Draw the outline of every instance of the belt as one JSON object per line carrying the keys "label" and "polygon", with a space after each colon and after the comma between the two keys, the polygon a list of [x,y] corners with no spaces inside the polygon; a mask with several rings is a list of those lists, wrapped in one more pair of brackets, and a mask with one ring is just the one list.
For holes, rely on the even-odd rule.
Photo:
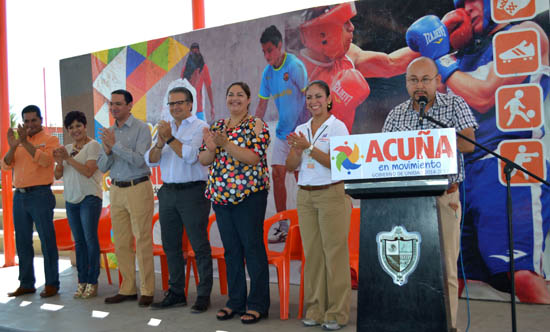
{"label": "belt", "polygon": [[149,176],[145,176],[140,178],[139,178],[128,181],[119,181],[113,180],[112,183],[117,186],[122,188],[127,187],[133,186],[146,181],[149,180]]}
{"label": "belt", "polygon": [[453,183],[451,184],[450,184],[448,188],[445,192],[446,194],[450,194],[453,193],[458,190],[458,183]]}
{"label": "belt", "polygon": [[163,183],[163,185],[162,186],[168,188],[166,189],[170,189],[181,190],[200,185],[205,185],[206,183],[206,181],[191,181],[193,182],[179,183]]}
{"label": "belt", "polygon": [[51,187],[51,184],[46,184],[48,185],[40,185],[32,186],[21,188],[16,188],[15,190],[20,193],[26,193],[39,189],[43,188],[47,188]]}
{"label": "belt", "polygon": [[300,185],[299,188],[303,190],[310,191],[322,190],[330,188],[330,186],[336,185],[342,183],[343,183],[343,181],[339,181],[337,182],[325,185],[313,186],[304,186]]}

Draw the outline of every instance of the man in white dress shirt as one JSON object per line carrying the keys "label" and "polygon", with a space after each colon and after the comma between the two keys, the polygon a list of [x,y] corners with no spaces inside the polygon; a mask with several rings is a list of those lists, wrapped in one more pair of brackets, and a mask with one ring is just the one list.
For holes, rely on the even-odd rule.
{"label": "man in white dress shirt", "polygon": [[170,90],[168,103],[172,120],[168,121],[160,121],[158,125],[158,140],[145,155],[145,159],[148,165],[152,167],[160,165],[163,184],[157,195],[159,200],[159,221],[161,225],[162,244],[166,254],[170,277],[169,282],[170,287],[163,301],[151,304],[153,309],[160,309],[186,305],[185,286],[185,262],[182,250],[182,237],[184,227],[196,256],[200,281],[197,290],[197,299],[191,310],[194,314],[208,310],[213,280],[213,274],[210,244],[208,240],[207,228],[211,202],[204,197],[208,169],[198,162],[199,148],[202,142],[202,129],[208,127],[207,123],[192,115],[193,95],[187,88],[177,87]]}

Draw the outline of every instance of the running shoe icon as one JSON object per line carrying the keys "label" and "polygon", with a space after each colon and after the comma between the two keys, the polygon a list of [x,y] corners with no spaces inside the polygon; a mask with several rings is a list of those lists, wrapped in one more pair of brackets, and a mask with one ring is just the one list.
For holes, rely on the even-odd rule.
{"label": "running shoe icon", "polygon": [[521,43],[499,54],[499,58],[505,63],[509,63],[513,60],[521,59],[526,60],[532,60],[535,54],[535,48],[533,43],[528,44],[527,40],[523,40]]}

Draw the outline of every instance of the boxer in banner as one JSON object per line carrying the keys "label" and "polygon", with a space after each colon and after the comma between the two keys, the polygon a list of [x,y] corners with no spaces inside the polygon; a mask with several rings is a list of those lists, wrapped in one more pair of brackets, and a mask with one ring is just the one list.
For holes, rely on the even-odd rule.
{"label": "boxer in banner", "polygon": [[[548,36],[539,25],[531,21],[497,24],[491,20],[490,0],[454,0],[455,10],[450,12],[441,20],[434,16],[426,16],[413,23],[407,32],[407,43],[410,48],[435,60],[442,78],[448,89],[464,98],[471,108],[480,127],[475,133],[477,141],[488,148],[496,151],[499,143],[504,140],[540,138],[545,131],[529,130],[506,132],[500,131],[497,127],[495,116],[495,92],[500,86],[525,83],[536,83],[540,85],[546,98],[550,87],[549,70],[549,47]],[[477,148],[473,153],[465,157],[466,180],[464,184],[465,197],[464,204],[464,223],[462,235],[462,246],[466,278],[485,281],[501,291],[509,291],[508,282],[509,259],[506,200],[506,187],[499,182],[498,159]],[[550,293],[546,287],[542,269],[542,256],[544,248],[544,241],[550,226],[550,209],[544,209],[550,202],[550,189],[544,185],[512,186],[514,234],[515,276],[516,295],[523,302],[550,303]],[[500,77],[495,73],[492,40],[497,32],[522,30],[520,29],[535,29],[540,37],[540,51],[543,68],[535,74]],[[439,37],[427,43],[423,33],[430,33]],[[459,52],[450,53],[452,47]]]}
{"label": "boxer in banner", "polygon": [[390,54],[371,51],[365,51],[352,43],[354,26],[349,20],[357,14],[356,5],[352,2],[331,6],[318,7],[306,10],[303,17],[303,23],[299,25],[300,37],[302,43],[305,47],[298,52],[298,56],[306,66],[309,81],[322,80],[329,84],[333,98],[333,106],[331,112],[335,117],[344,122],[349,132],[352,132],[356,109],[368,96],[370,92],[369,86],[365,79],[369,77],[381,77],[385,78],[403,74],[411,60],[420,55],[406,47],[395,51]]}

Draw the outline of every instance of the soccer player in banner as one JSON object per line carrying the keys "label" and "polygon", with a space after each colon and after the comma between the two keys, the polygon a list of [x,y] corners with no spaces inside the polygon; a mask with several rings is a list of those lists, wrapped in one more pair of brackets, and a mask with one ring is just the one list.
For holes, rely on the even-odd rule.
{"label": "soccer player in banner", "polygon": [[370,87],[364,78],[375,77],[387,78],[404,73],[409,62],[420,55],[407,47],[405,47],[388,54],[382,52],[366,51],[352,43],[354,26],[350,20],[357,14],[356,5],[352,2],[338,5],[312,8],[305,11],[301,18],[303,22],[299,25],[300,39],[305,48],[299,50],[297,55],[305,64],[308,74],[309,81],[322,80],[329,84],[333,98],[333,107],[331,112],[337,118],[346,124],[348,131],[352,132],[356,108],[370,95]]}
{"label": "soccer player in banner", "polygon": [[[495,151],[502,140],[540,138],[544,132],[540,130],[502,131],[498,129],[495,117],[495,93],[500,86],[527,83],[539,84],[546,98],[550,87],[549,70],[549,45],[548,36],[538,24],[532,21],[496,24],[491,17],[490,0],[454,0],[455,9],[439,20],[436,16],[425,16],[413,23],[407,33],[407,44],[414,50],[435,60],[444,84],[454,93],[463,97],[471,108],[479,124],[476,134],[476,141]],[[465,213],[462,244],[466,278],[485,281],[501,291],[509,291],[508,280],[509,261],[506,202],[506,187],[499,182],[498,159],[477,148],[465,158],[466,178],[465,183]],[[550,210],[542,208],[550,203],[550,190],[546,185],[532,184],[525,186],[512,186],[514,232],[515,274],[516,294],[521,302],[550,303],[550,293],[546,287],[542,269],[542,256],[545,238],[550,226]],[[540,52],[542,67],[537,73],[511,75],[506,77],[498,76],[495,70],[493,39],[498,32],[512,32],[527,29],[535,30],[540,38]],[[443,30],[440,42],[425,43],[423,34]],[[527,51],[521,43],[512,48],[521,54]],[[450,53],[452,48],[459,52]]]}
{"label": "soccer player in banner", "polygon": [[[441,79],[434,61],[426,57],[422,57],[412,61],[407,69],[406,80],[407,90],[411,98],[392,109],[385,121],[382,131],[388,132],[439,128],[436,124],[425,121],[419,121],[419,99],[423,97],[426,101],[425,110],[426,114],[456,130],[470,139],[475,140],[474,130],[478,127],[475,118],[463,98],[450,94],[443,94],[436,91]],[[464,180],[464,169],[462,165],[462,153],[469,153],[474,151],[474,145],[457,136],[458,160],[458,174],[449,176],[449,187],[437,200],[441,218],[441,236],[443,240],[443,249],[445,260],[446,275],[450,306],[452,327],[456,329],[458,305],[458,298],[457,261],[459,252],[461,208],[459,195],[458,184]]]}
{"label": "soccer player in banner", "polygon": [[[287,199],[285,183],[286,173],[285,162],[290,149],[286,137],[295,130],[296,126],[305,122],[310,117],[305,108],[305,98],[304,91],[308,81],[305,66],[295,55],[282,51],[282,35],[275,25],[271,25],[263,31],[260,40],[264,57],[268,64],[265,68],[262,77],[259,94],[259,101],[256,111],[256,116],[263,119],[268,105],[269,97],[273,99],[279,114],[276,132],[272,139],[271,163],[273,180],[274,198],[277,213],[286,210],[286,203]],[[288,231],[289,225],[287,220],[279,222],[278,226],[268,239],[270,243],[285,242]],[[294,172],[297,181],[298,173]]]}

